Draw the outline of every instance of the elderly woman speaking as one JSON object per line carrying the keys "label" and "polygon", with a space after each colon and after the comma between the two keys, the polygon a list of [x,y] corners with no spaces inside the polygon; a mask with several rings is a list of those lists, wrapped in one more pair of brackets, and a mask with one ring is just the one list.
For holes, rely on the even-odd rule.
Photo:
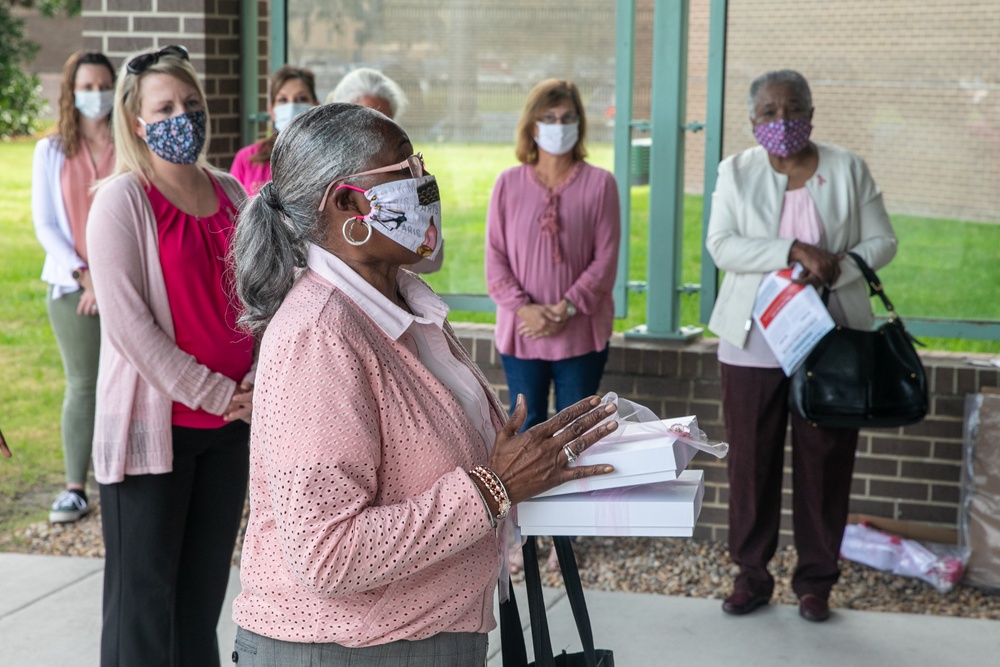
{"label": "elderly woman speaking", "polygon": [[566,481],[612,471],[610,466],[569,467],[575,456],[615,428],[611,424],[597,426],[614,408],[598,407],[597,397],[583,400],[536,427],[518,435],[526,413],[523,397],[506,425],[502,407],[446,321],[447,307],[418,277],[399,267],[437,253],[441,220],[437,185],[403,131],[384,115],[358,105],[330,104],[305,112],[280,134],[272,155],[272,178],[241,214],[234,254],[238,295],[246,307],[242,322],[262,337],[251,436],[251,512],[242,559],[242,592],[233,606],[238,629],[235,658],[243,665],[483,665],[492,618],[493,593],[502,564],[502,522],[513,505]]}

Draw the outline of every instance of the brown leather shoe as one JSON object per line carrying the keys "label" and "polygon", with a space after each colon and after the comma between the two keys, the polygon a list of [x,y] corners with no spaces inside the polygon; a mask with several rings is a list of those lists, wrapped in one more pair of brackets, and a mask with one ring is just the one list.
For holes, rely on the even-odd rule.
{"label": "brown leather shoe", "polygon": [[757,595],[747,591],[740,590],[736,590],[729,595],[723,602],[722,609],[725,613],[732,615],[745,615],[750,613],[760,607],[768,604],[770,596]]}
{"label": "brown leather shoe", "polygon": [[827,620],[830,615],[830,610],[827,601],[813,594],[807,594],[800,597],[799,614],[802,618],[812,622],[822,622]]}

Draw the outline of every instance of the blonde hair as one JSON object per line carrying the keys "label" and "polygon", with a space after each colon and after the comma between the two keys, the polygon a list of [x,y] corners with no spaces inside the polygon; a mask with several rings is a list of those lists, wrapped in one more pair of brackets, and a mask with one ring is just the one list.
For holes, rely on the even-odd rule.
{"label": "blonde hair", "polygon": [[60,82],[60,95],[58,104],[59,110],[56,131],[62,152],[68,157],[72,157],[76,155],[79,149],[79,132],[80,114],[75,105],[75,84],[76,76],[81,65],[94,65],[106,67],[111,75],[112,83],[115,83],[115,70],[109,59],[101,52],[90,52],[81,50],[74,53],[68,58],[64,65]]}
{"label": "blonde hair", "polygon": [[209,168],[206,156],[211,137],[206,97],[197,73],[189,61],[170,54],[162,54],[157,62],[138,75],[127,72],[127,64],[139,54],[156,52],[160,49],[150,49],[132,55],[126,58],[119,73],[115,93],[113,117],[114,137],[116,152],[114,170],[109,179],[125,173],[134,173],[145,186],[151,181],[153,174],[151,151],[144,139],[136,135],[135,128],[141,107],[140,84],[143,77],[152,74],[166,74],[196,89],[206,116],[206,137],[204,146],[197,162],[202,167]]}
{"label": "blonde hair", "polygon": [[534,137],[535,124],[543,112],[565,101],[571,101],[579,118],[578,139],[572,151],[573,161],[582,161],[587,154],[584,144],[586,133],[586,119],[580,93],[572,81],[554,78],[541,81],[529,93],[515,132],[515,152],[518,160],[525,164],[536,164],[539,157],[538,150]]}

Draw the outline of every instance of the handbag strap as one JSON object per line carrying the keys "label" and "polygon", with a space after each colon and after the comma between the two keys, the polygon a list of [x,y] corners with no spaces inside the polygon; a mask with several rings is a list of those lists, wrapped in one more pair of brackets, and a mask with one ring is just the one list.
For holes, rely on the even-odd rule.
{"label": "handbag strap", "polygon": [[[528,536],[524,545],[524,568],[535,660],[536,667],[554,667],[555,663],[550,637],[538,563],[536,537]],[[557,537],[553,538],[574,619],[584,651],[584,658],[588,667],[597,667],[597,659],[589,613],[587,609],[577,564],[570,537]],[[523,634],[512,587],[509,600],[500,604],[501,640],[503,667],[524,667],[528,665]]]}
{"label": "handbag strap", "polygon": [[894,310],[894,306],[885,293],[882,283],[876,274],[862,258],[856,253],[849,251],[846,253],[854,260],[869,286],[869,296],[878,296],[887,310],[890,314],[890,319],[894,319],[898,317]]}

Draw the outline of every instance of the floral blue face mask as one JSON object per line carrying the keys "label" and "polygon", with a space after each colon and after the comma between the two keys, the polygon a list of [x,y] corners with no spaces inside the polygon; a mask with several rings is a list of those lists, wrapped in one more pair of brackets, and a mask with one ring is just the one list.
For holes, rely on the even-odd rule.
{"label": "floral blue face mask", "polygon": [[196,162],[204,146],[206,137],[207,115],[203,109],[168,118],[148,125],[140,117],[139,122],[146,128],[146,141],[152,151],[161,158],[175,164],[192,164]]}

